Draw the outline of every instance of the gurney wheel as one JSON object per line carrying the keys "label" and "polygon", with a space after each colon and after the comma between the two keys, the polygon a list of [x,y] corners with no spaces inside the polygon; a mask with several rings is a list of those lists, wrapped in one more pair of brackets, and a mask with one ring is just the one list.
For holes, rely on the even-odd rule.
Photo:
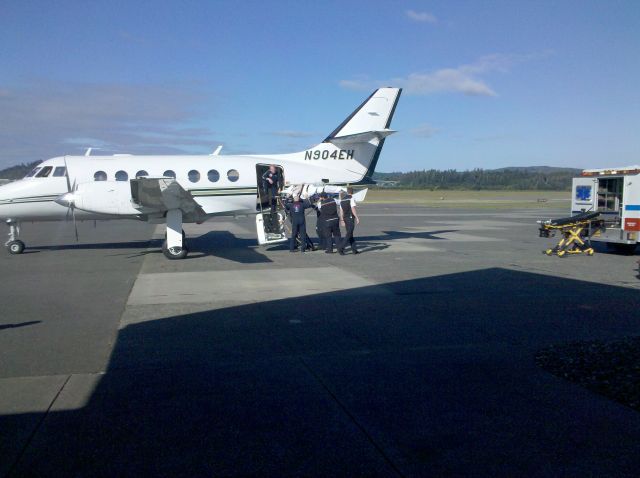
{"label": "gurney wheel", "polygon": [[553,254],[553,250],[551,249],[547,249],[549,250],[542,251],[542,253],[548,256],[551,256]]}
{"label": "gurney wheel", "polygon": [[594,254],[594,250],[589,250],[585,252],[587,253],[586,254],[589,256],[593,256]]}
{"label": "gurney wheel", "polygon": [[564,257],[566,255],[566,251],[558,251],[557,256],[560,257]]}

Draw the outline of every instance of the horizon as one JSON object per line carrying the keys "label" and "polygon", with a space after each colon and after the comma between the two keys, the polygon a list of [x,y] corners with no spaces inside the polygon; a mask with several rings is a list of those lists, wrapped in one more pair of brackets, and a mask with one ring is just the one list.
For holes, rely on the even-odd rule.
{"label": "horizon", "polygon": [[399,131],[386,142],[377,168],[382,171],[501,169],[539,164],[578,169],[616,167],[640,163],[640,93],[631,80],[640,77],[640,3],[633,1],[610,3],[571,1],[511,2],[499,0],[489,5],[474,1],[325,2],[321,5],[256,2],[125,2],[120,0],[106,4],[66,1],[53,3],[40,1],[4,4],[0,21],[0,60],[4,67],[0,74],[0,168],[66,154],[81,155],[88,146],[109,153],[156,154],[209,154],[221,143],[225,154],[262,154],[300,151],[318,143],[377,87],[386,84],[405,88],[391,127]]}

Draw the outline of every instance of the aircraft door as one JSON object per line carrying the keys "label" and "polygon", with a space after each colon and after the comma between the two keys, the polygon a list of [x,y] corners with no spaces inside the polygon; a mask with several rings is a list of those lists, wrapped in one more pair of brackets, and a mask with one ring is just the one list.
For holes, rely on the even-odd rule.
{"label": "aircraft door", "polygon": [[288,240],[285,229],[286,213],[283,203],[280,196],[280,192],[284,185],[284,172],[282,167],[276,167],[278,180],[274,187],[273,185],[263,177],[269,170],[270,165],[262,164],[256,165],[257,195],[257,203],[256,208],[258,212],[256,219],[256,226],[258,241],[260,245],[272,244],[285,242]]}
{"label": "aircraft door", "polygon": [[596,205],[598,182],[597,178],[589,177],[578,177],[573,179],[572,186],[572,214],[577,214],[597,210]]}

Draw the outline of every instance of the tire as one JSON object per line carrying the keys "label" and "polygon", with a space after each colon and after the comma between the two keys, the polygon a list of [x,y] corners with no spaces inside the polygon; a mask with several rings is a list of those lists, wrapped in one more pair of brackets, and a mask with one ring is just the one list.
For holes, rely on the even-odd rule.
{"label": "tire", "polygon": [[25,244],[22,241],[18,240],[14,240],[16,241],[12,241],[7,244],[7,248],[10,254],[22,254],[25,248]]}
{"label": "tire", "polygon": [[638,244],[630,244],[612,243],[608,243],[608,246],[611,248],[617,253],[625,255],[633,255],[635,252],[637,245]]}
{"label": "tire", "polygon": [[168,248],[165,241],[163,244],[162,251],[166,258],[170,260],[175,260],[184,259],[188,255],[188,251],[186,247],[181,247]]}

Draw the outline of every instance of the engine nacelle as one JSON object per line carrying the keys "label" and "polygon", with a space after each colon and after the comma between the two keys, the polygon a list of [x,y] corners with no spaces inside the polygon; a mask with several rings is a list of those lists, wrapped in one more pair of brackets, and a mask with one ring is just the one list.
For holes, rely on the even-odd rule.
{"label": "engine nacelle", "polygon": [[68,207],[72,206],[80,210],[92,213],[111,215],[131,215],[133,216],[141,214],[138,210],[134,208],[131,202],[131,191],[129,181],[97,181],[94,182],[78,184],[73,191],[60,196],[56,201],[57,203]]}

